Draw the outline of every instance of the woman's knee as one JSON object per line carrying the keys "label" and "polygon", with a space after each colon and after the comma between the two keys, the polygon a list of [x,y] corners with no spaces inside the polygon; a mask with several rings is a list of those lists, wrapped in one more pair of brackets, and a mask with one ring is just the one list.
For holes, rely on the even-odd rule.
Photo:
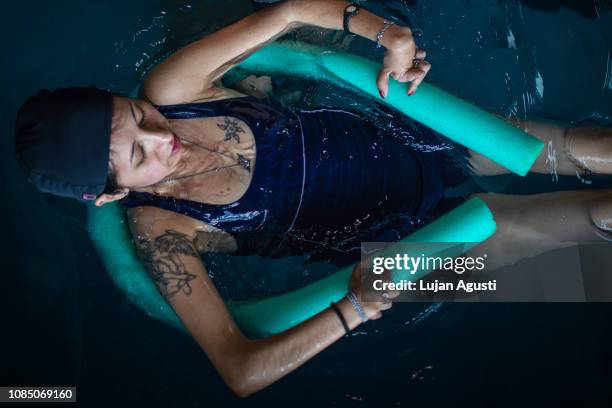
{"label": "woman's knee", "polygon": [[612,192],[608,192],[605,196],[592,202],[589,206],[589,214],[592,224],[600,231],[607,234],[612,234]]}
{"label": "woman's knee", "polygon": [[567,130],[566,142],[565,149],[570,160],[575,163],[577,167],[589,172],[603,174],[608,174],[612,173],[612,128],[596,127],[574,127]]}
{"label": "woman's knee", "polygon": [[495,236],[505,244],[552,246],[560,242],[587,242],[601,239],[612,240],[612,190],[605,191],[569,191],[520,196],[499,194],[477,194],[472,197],[479,197],[486,203],[492,213],[498,228]]}

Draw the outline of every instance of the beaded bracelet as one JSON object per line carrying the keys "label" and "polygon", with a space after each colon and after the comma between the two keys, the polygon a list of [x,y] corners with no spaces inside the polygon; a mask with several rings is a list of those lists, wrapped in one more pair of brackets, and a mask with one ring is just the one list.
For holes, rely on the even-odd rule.
{"label": "beaded bracelet", "polygon": [[385,19],[384,24],[380,31],[377,33],[376,38],[377,48],[378,48],[382,47],[381,42],[385,33],[391,26],[395,24],[394,22],[389,21]]}
{"label": "beaded bracelet", "polygon": [[355,294],[351,291],[352,292],[349,292],[347,296],[354,309],[357,313],[363,322],[367,322],[368,318],[360,303]]}

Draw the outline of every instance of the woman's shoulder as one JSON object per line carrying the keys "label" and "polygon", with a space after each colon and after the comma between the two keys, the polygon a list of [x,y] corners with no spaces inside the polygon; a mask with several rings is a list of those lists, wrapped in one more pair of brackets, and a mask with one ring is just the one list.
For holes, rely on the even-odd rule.
{"label": "woman's shoulder", "polygon": [[137,242],[142,239],[149,240],[162,236],[170,234],[179,234],[187,238],[193,242],[199,252],[207,252],[211,251],[226,252],[232,252],[237,248],[237,244],[234,238],[227,232],[202,222],[192,217],[164,209],[152,206],[137,206],[127,209],[127,218],[129,227],[133,237]]}
{"label": "woman's shoulder", "polygon": [[190,236],[194,236],[197,229],[202,227],[202,222],[191,217],[161,208],[146,205],[132,207],[127,209],[127,219],[130,230],[135,237],[146,235],[152,238],[161,234],[170,229]]}

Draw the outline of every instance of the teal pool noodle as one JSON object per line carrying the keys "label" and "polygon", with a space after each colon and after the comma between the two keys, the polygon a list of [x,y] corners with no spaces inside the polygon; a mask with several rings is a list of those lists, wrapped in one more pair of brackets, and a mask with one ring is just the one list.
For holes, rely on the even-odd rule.
{"label": "teal pool noodle", "polygon": [[408,84],[389,79],[389,92],[384,100],[380,98],[376,83],[376,79],[381,65],[368,59],[347,53],[326,51],[314,47],[290,45],[285,43],[273,43],[256,52],[240,64],[239,68],[263,74],[286,74],[328,81],[340,86],[353,88],[366,93],[454,141],[467,147],[483,155],[511,171],[522,176],[526,175],[544,147],[544,143],[535,137],[481,109],[427,83],[422,83],[417,92],[410,97],[407,96]]}
{"label": "teal pool noodle", "polygon": [[[143,264],[138,259],[125,216],[125,209],[117,203],[110,203],[100,207],[88,206],[88,228],[90,236],[105,265],[113,281],[127,296],[130,301],[150,316],[181,330],[186,331],[180,320],[158,291]],[[250,337],[263,337],[284,331],[319,313],[328,307],[332,301],[337,301],[347,294],[348,284],[353,266],[338,270],[336,273],[300,289],[281,295],[254,301],[234,302],[228,301],[227,305],[230,312],[243,332]],[[496,225],[491,212],[485,203],[480,198],[473,198],[399,242],[470,242],[476,244],[489,238],[495,231]]]}

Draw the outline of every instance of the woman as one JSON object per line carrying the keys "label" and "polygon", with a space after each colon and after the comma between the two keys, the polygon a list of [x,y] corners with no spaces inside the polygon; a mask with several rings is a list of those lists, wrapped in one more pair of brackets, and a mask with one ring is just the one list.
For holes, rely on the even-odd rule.
{"label": "woman", "polygon": [[[382,99],[388,92],[388,76],[411,84],[407,97],[414,93],[430,68],[424,51],[416,48],[410,29],[391,24],[360,7],[341,1],[292,1],[271,6],[185,47],[157,66],[145,80],[142,99],[128,99],[91,88],[43,92],[24,103],[17,121],[17,150],[22,166],[40,190],[83,200],[94,200],[97,206],[120,199],[129,208],[127,217],[140,254],[161,291],[232,390],[244,397],[283,377],[367,319],[377,319],[398,293],[388,293],[386,302],[359,303],[361,270],[356,267],[351,280],[349,297],[294,328],[265,339],[250,340],[238,329],[206,272],[199,254],[209,251],[248,253],[255,247],[259,253],[282,256],[304,242],[342,248],[344,237],[362,233],[381,219],[399,212],[425,217],[440,212],[444,189],[467,178],[443,155],[415,153],[391,138],[378,138],[373,127],[351,113],[338,111],[288,111],[218,86],[217,81],[240,60],[293,27],[306,24],[349,31],[381,44],[387,51],[377,82]],[[479,249],[488,251],[490,260],[512,262],[513,258],[491,255],[518,241],[534,254],[560,244],[550,243],[535,249],[533,241],[551,235],[558,241],[603,238],[610,231],[611,192],[568,193],[521,197],[483,195],[498,220],[498,232]],[[543,140],[559,152],[555,169],[560,175],[588,171],[609,174],[612,136],[608,129],[570,129],[519,120],[515,123]],[[498,174],[506,171],[474,152],[466,152],[476,174]],[[541,155],[532,171],[548,173],[547,155]]]}

